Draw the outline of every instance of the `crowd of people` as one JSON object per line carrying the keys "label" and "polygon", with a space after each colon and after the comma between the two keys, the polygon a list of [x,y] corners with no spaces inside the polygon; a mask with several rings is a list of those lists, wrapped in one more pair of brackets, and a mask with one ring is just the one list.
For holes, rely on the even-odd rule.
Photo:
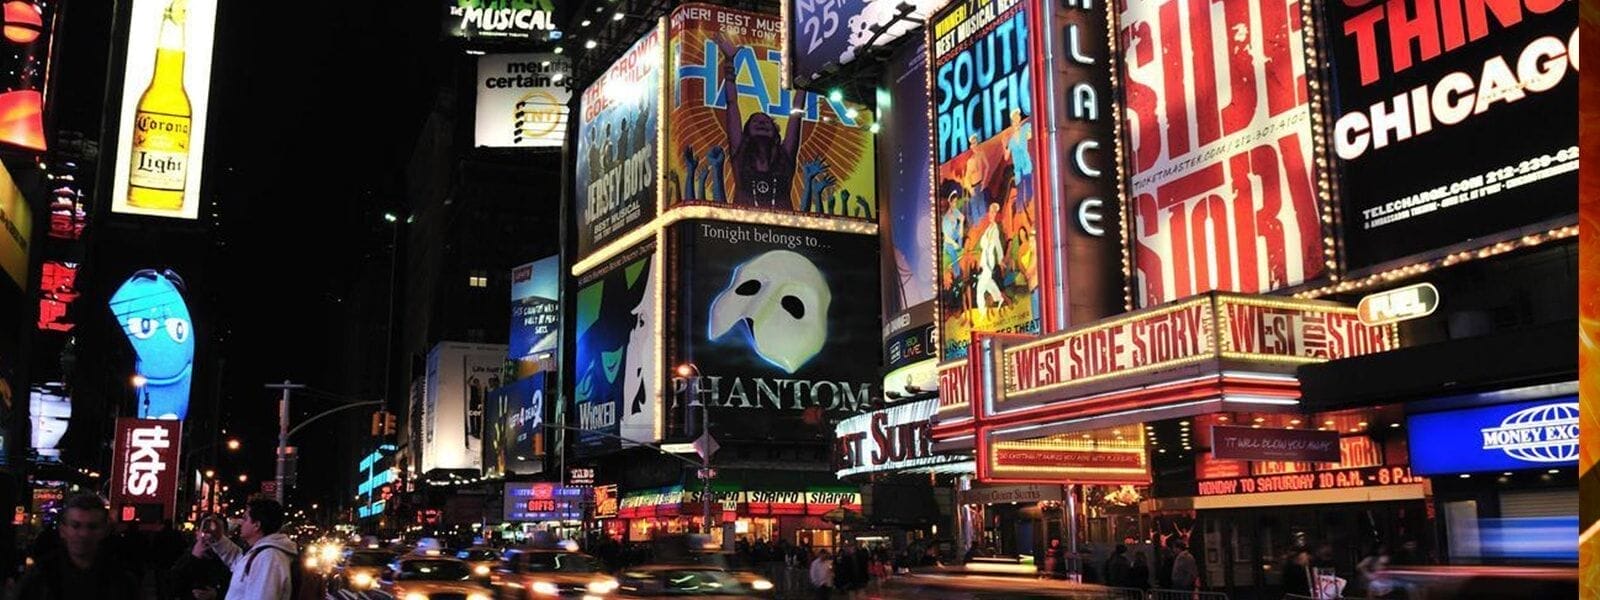
{"label": "crowd of people", "polygon": [[93,494],[80,494],[66,500],[55,525],[36,536],[28,552],[29,564],[19,577],[6,578],[5,598],[12,600],[149,600],[294,600],[297,546],[279,531],[285,518],[282,506],[269,498],[250,501],[237,532],[242,547],[230,539],[219,516],[202,521],[193,535],[185,535],[167,521],[159,531],[147,535],[129,523],[115,534],[106,501]]}

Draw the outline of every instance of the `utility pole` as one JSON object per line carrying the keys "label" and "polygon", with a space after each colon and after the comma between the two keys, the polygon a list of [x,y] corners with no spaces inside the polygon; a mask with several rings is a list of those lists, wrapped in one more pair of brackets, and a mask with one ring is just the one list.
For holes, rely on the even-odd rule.
{"label": "utility pole", "polygon": [[295,384],[286,379],[282,384],[264,384],[265,389],[280,389],[281,395],[279,403],[279,432],[276,462],[276,486],[274,499],[281,505],[284,501],[286,464],[289,432],[290,410],[289,406],[291,390],[304,388],[304,384]]}

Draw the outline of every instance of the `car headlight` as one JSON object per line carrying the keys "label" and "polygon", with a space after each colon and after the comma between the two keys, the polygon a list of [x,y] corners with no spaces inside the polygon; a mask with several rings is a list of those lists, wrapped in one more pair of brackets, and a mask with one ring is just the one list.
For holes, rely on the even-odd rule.
{"label": "car headlight", "polygon": [[309,556],[305,558],[304,563],[305,567],[309,569],[316,569],[319,565],[319,559],[315,556]]}
{"label": "car headlight", "polygon": [[535,581],[531,587],[532,590],[537,594],[554,596],[559,594],[559,588],[554,583],[543,581]]}
{"label": "car headlight", "polygon": [[468,595],[467,600],[491,600],[490,596],[484,593],[479,592],[475,592]]}
{"label": "car headlight", "polygon": [[351,582],[354,587],[361,588],[365,588],[371,586],[373,583],[373,579],[371,575],[363,572],[358,572],[351,577]]}
{"label": "car headlight", "polygon": [[486,565],[479,565],[474,568],[474,573],[480,576],[487,576],[490,572],[490,568]]}
{"label": "car headlight", "polygon": [[587,591],[594,594],[608,594],[614,591],[619,587],[619,583],[614,579],[606,578],[589,582],[586,586]]}
{"label": "car headlight", "polygon": [[756,579],[751,583],[751,587],[755,590],[760,591],[764,591],[773,590],[774,584],[768,580],[764,579]]}
{"label": "car headlight", "polygon": [[337,559],[341,550],[338,546],[330,544],[323,546],[320,550],[320,558],[324,561],[331,563]]}
{"label": "car headlight", "polygon": [[405,595],[403,600],[428,600],[428,595],[418,592],[413,592]]}

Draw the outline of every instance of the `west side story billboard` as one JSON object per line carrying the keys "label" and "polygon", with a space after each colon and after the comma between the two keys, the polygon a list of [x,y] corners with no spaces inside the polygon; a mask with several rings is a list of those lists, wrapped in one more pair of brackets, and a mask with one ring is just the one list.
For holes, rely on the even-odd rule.
{"label": "west side story billboard", "polygon": [[1126,160],[1132,229],[1129,236],[1135,306],[1149,306],[1213,289],[1259,294],[1323,277],[1327,264],[1312,152],[1312,129],[1299,0],[1268,0],[1261,2],[1198,3],[1127,0],[1118,23],[1124,62]]}
{"label": "west side story billboard", "polygon": [[1571,223],[1577,210],[1578,129],[1573,126],[1578,104],[1577,1],[1487,3],[1446,0],[1406,0],[1395,2],[1321,2],[1329,50],[1331,138],[1338,194],[1341,199],[1345,264],[1351,270],[1406,264],[1438,256],[1446,247],[1473,249],[1544,230],[1557,222]]}
{"label": "west side story billboard", "polygon": [[500,375],[506,354],[505,345],[440,342],[430,351],[426,365],[426,388],[422,416],[422,473],[443,469],[480,469],[482,462],[484,413],[489,391],[501,386]]}
{"label": "west side story billboard", "polygon": [[657,156],[662,68],[665,60],[661,30],[658,26],[640,39],[591,85],[582,94],[577,150],[575,199],[578,217],[577,255],[581,258],[603,245],[647,222],[655,216],[657,207]]}

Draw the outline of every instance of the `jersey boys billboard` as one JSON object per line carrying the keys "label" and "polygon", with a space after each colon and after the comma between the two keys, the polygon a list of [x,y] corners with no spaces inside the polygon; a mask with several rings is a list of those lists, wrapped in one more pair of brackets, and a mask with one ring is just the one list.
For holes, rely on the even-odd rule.
{"label": "jersey boys billboard", "polygon": [[666,159],[669,202],[693,201],[830,216],[876,219],[877,210],[870,113],[814,93],[790,91],[781,80],[782,22],[776,17],[690,3],[675,10],[670,18],[671,49],[670,123]]}
{"label": "jersey boys billboard", "polygon": [[655,441],[655,419],[661,368],[656,362],[656,297],[653,264],[654,245],[647,245],[632,249],[619,255],[602,268],[590,272],[580,279],[577,297],[575,333],[576,337],[575,402],[579,431],[577,441],[580,451],[591,453],[619,449],[622,444],[615,436],[646,442]]}
{"label": "jersey boys billboard", "polygon": [[660,29],[656,28],[638,41],[583,93],[577,150],[575,195],[578,212],[578,256],[586,256],[602,245],[650,220],[656,215],[657,155],[661,74],[663,59]]}
{"label": "jersey boys billboard", "polygon": [[860,267],[875,264],[877,239],[868,236],[712,221],[680,223],[675,232],[680,243],[679,262],[690,266],[678,286],[682,309],[672,339],[681,340],[671,364],[693,363],[699,376],[676,377],[671,388],[674,403],[667,409],[671,419],[684,416],[684,401],[710,403],[712,428],[719,439],[830,439],[829,420],[861,413],[878,393],[879,324],[876,271]]}
{"label": "jersey boys billboard", "polygon": [[941,359],[965,358],[972,331],[1040,333],[1041,321],[1036,240],[1039,211],[1034,166],[1037,158],[1032,100],[1030,4],[1005,0],[956,0],[934,15],[929,28],[932,68],[935,197],[939,236],[939,291]]}
{"label": "jersey boys billboard", "polygon": [[1426,259],[1465,241],[1473,249],[1543,230],[1561,219],[1569,222],[1576,211],[1578,156],[1576,118],[1578,98],[1577,1],[1486,3],[1431,0],[1404,0],[1392,2],[1322,2],[1330,50],[1332,140],[1343,216],[1346,266],[1354,271],[1405,259]]}
{"label": "jersey boys billboard", "polygon": [[1125,125],[1131,223],[1130,240],[1135,304],[1144,307],[1214,289],[1256,294],[1295,285],[1323,276],[1328,268],[1312,161],[1312,131],[1298,0],[1269,0],[1262,2],[1197,3],[1127,0],[1120,15],[1119,28],[1125,68]]}

